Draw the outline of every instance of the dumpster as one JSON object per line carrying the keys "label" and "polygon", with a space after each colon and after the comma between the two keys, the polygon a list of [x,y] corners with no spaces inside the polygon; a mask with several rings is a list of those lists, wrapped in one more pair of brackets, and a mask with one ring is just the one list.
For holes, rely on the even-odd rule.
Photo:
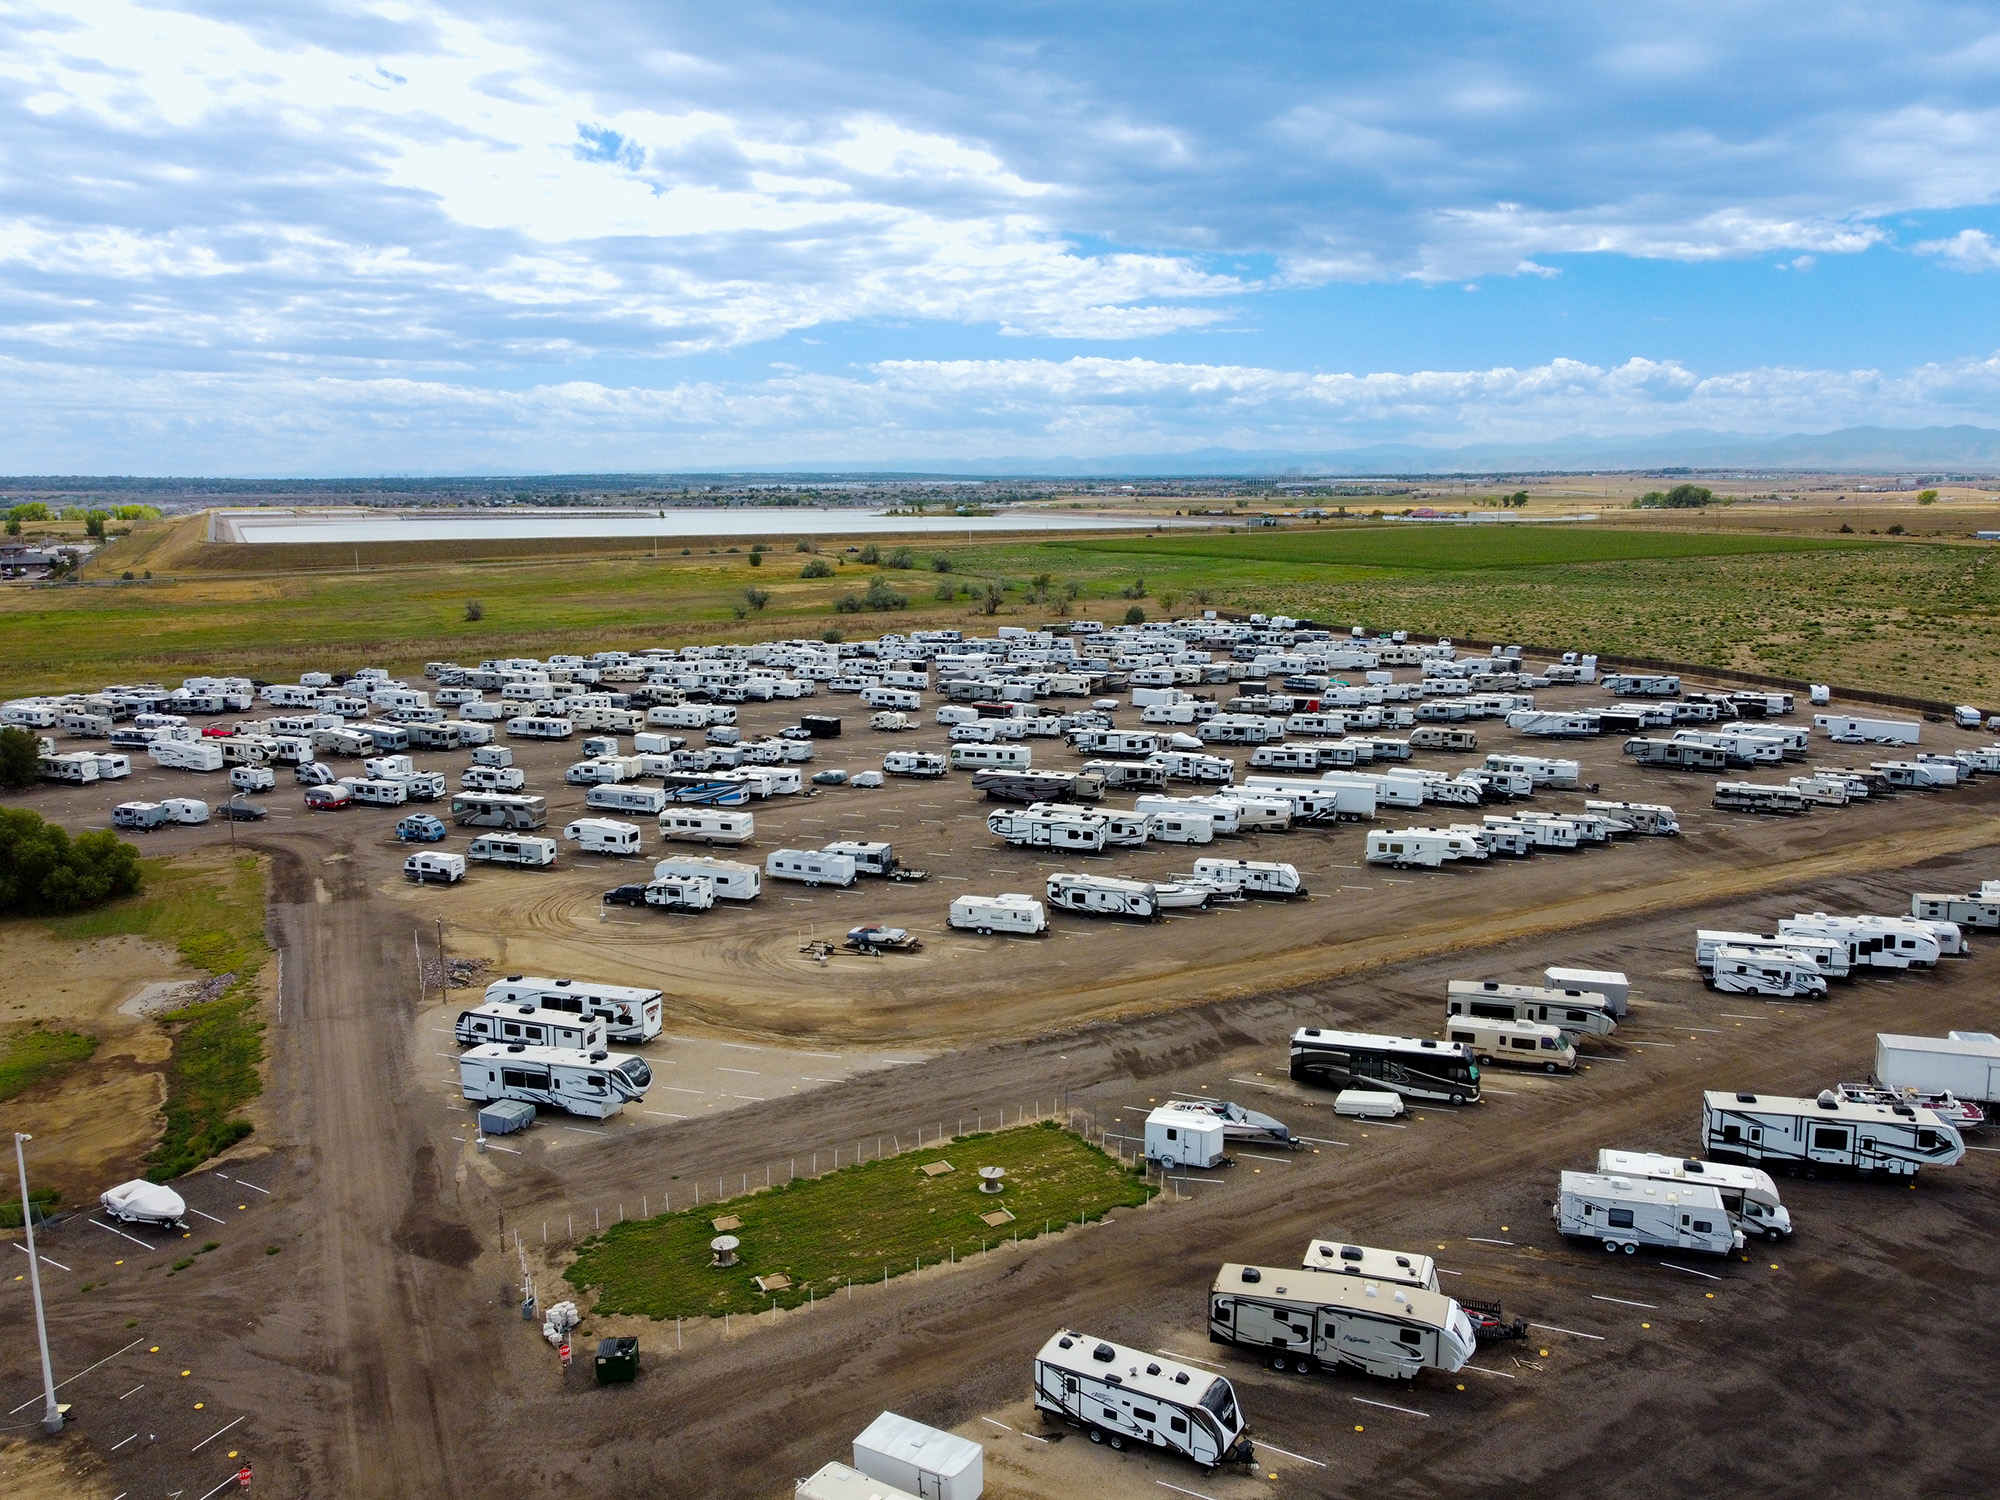
{"label": "dumpster", "polygon": [[637,1337],[614,1337],[602,1339],[599,1344],[595,1361],[596,1378],[599,1383],[613,1383],[630,1382],[636,1378],[639,1368],[639,1346]]}

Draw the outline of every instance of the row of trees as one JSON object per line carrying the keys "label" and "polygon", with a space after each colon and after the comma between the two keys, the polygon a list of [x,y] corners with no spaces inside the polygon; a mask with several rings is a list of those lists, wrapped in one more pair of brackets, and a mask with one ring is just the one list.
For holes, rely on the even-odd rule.
{"label": "row of trees", "polygon": [[0,809],[0,914],[62,914],[82,910],[138,891],[142,882],[137,848],[104,830],[71,838],[66,831],[26,809]]}

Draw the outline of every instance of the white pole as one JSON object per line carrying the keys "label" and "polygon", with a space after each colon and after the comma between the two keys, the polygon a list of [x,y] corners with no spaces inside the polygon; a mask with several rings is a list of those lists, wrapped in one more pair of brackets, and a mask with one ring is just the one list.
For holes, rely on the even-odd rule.
{"label": "white pole", "polygon": [[63,1429],[64,1419],[56,1400],[38,1267],[38,1257],[33,1229],[32,1207],[29,1197],[23,1147],[33,1137],[17,1131],[14,1136],[30,1267],[30,1273],[46,1405],[41,1423],[46,1434],[55,1435]]}

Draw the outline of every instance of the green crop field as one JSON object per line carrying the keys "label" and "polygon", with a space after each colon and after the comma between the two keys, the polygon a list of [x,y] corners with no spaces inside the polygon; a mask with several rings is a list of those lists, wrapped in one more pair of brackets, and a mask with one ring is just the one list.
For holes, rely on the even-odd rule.
{"label": "green crop field", "polygon": [[[583,1243],[565,1275],[575,1287],[596,1292],[596,1312],[664,1318],[750,1313],[830,1295],[849,1282],[877,1281],[955,1256],[961,1258],[1010,1237],[1027,1239],[1121,1207],[1143,1204],[1152,1192],[1138,1174],[1052,1122],[955,1139],[945,1147],[911,1151],[744,1196],[617,1225]],[[740,1217],[740,1265],[721,1269],[710,1264],[715,1218]],[[998,1165],[1008,1173],[1002,1195],[981,1194],[977,1170]],[[789,1289],[760,1293],[752,1277],[789,1275]],[[988,1225],[981,1217],[1000,1208],[1015,1216],[1011,1223]],[[953,1170],[933,1177],[922,1168],[947,1161]]]}

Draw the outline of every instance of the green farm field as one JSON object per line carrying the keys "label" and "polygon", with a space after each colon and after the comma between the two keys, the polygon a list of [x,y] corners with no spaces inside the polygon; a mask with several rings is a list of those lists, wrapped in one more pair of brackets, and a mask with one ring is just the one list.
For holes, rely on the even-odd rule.
{"label": "green farm field", "polygon": [[[1117,621],[1134,608],[1155,619],[1208,607],[1296,614],[1322,621],[1681,661],[1966,702],[2000,695],[2000,591],[1992,548],[1951,540],[1836,535],[1822,523],[1793,534],[1694,525],[1424,527],[1340,522],[1276,531],[1062,537],[946,544],[913,539],[910,569],[867,566],[838,539],[820,543],[836,577],[801,579],[805,557],[780,540],[753,568],[747,547],[608,553],[603,548],[488,559],[425,557],[334,567],[288,550],[199,543],[200,517],[143,528],[106,551],[86,585],[0,588],[0,652],[7,695],[228,671],[267,679],[373,663],[407,671],[430,660],[843,632],[851,637],[932,625],[978,630],[1076,615]],[[879,577],[908,601],[905,609],[842,614],[835,606]],[[152,565],[156,578],[118,583],[117,569]],[[243,570],[252,551],[265,571]]]}

